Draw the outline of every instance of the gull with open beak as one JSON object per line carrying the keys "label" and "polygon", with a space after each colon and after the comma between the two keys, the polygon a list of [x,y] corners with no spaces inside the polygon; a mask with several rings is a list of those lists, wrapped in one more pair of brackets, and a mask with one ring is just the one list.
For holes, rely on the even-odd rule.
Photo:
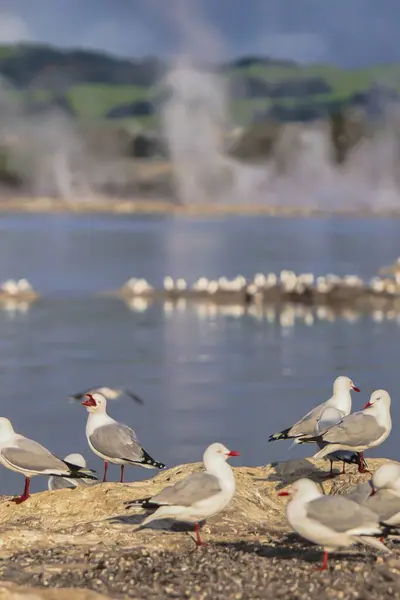
{"label": "gull with open beak", "polygon": [[94,453],[104,460],[104,471],[103,482],[107,481],[107,472],[109,463],[120,465],[121,469],[120,483],[124,482],[124,469],[125,465],[130,465],[139,466],[147,468],[156,468],[161,469],[166,468],[164,464],[154,460],[142,447],[133,429],[124,424],[118,422],[110,417],[107,413],[107,401],[104,395],[97,392],[93,394],[86,394],[85,399],[82,403],[86,408],[89,413],[86,428],[86,435],[89,446]]}
{"label": "gull with open beak", "polygon": [[143,508],[153,512],[145,518],[138,530],[143,528],[153,521],[166,519],[194,524],[196,535],[196,546],[204,545],[200,537],[200,522],[222,511],[231,501],[235,493],[235,480],[233,470],[227,462],[227,458],[239,456],[239,452],[230,450],[220,443],[213,443],[205,451],[203,457],[205,471],[192,474],[172,486],[168,486],[155,496],[144,499],[127,502],[127,508],[139,505]]}
{"label": "gull with open beak", "polygon": [[293,496],[286,507],[286,516],[291,527],[302,537],[316,544],[323,546],[324,554],[321,570],[328,569],[328,554],[340,548],[345,548],[357,543],[368,545],[384,552],[390,552],[375,536],[382,535],[382,528],[379,523],[379,517],[375,512],[343,496],[333,495],[326,496],[322,494],[316,483],[303,477],[292,485],[292,494],[286,490],[279,492],[279,496]]}

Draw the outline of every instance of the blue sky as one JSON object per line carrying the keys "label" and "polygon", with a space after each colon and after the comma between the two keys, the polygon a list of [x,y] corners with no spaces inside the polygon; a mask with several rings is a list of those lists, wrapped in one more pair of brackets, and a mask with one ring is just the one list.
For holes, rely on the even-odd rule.
{"label": "blue sky", "polygon": [[49,43],[67,47],[76,46],[103,50],[129,57],[151,54],[166,56],[184,53],[200,58],[217,60],[245,54],[267,55],[280,58],[288,58],[304,62],[329,62],[348,67],[400,61],[400,37],[398,32],[400,20],[400,0],[0,0],[0,42],[29,41]]}

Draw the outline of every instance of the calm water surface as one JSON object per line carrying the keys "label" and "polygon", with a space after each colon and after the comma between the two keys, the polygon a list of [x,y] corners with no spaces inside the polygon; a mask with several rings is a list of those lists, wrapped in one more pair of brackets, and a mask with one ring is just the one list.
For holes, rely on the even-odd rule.
{"label": "calm water surface", "polygon": [[[290,448],[287,442],[266,443],[269,434],[287,426],[315,404],[330,397],[332,380],[339,374],[349,374],[362,389],[362,394],[354,394],[354,408],[362,407],[372,390],[383,386],[392,394],[394,425],[400,424],[399,393],[400,326],[395,318],[389,321],[365,316],[350,320],[307,319],[286,310],[285,315],[242,313],[239,309],[209,310],[194,305],[172,310],[167,304],[137,305],[133,309],[118,300],[95,297],[94,292],[118,287],[130,276],[146,277],[153,285],[161,285],[164,275],[182,276],[193,282],[198,276],[245,275],[287,268],[304,272],[373,275],[380,266],[392,262],[400,253],[400,220],[230,218],[207,220],[163,217],[2,215],[0,219],[0,279],[27,277],[44,296],[27,311],[0,311],[0,359],[1,413],[12,420],[17,430],[40,441],[61,457],[71,452],[83,452],[92,467],[101,470],[101,463],[86,446],[85,432],[86,414],[83,407],[66,401],[68,394],[92,385],[110,384],[130,387],[145,399],[147,405],[140,407],[128,400],[110,403],[110,413],[135,427],[144,446],[154,457],[170,465],[199,459],[206,444],[218,440],[243,453],[237,464],[256,464],[306,455],[311,448]],[[2,468],[0,493],[21,492],[23,483],[21,477]],[[373,453],[400,459],[396,432],[392,434],[384,446]],[[132,468],[127,471],[128,479],[144,478],[152,472]],[[46,483],[42,478],[34,479],[34,489],[42,489]],[[117,467],[111,467],[111,477],[118,477]]]}

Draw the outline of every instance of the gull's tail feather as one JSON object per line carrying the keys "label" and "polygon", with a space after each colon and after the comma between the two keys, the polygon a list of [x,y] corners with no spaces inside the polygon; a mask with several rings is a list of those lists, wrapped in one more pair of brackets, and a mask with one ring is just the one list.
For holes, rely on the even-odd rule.
{"label": "gull's tail feather", "polygon": [[353,536],[355,540],[362,544],[364,544],[375,548],[376,549],[386,553],[391,553],[391,550],[387,548],[384,544],[374,537],[369,536],[357,535],[358,536]]}
{"label": "gull's tail feather", "polygon": [[63,476],[73,479],[87,479],[96,480],[98,479],[96,475],[94,470],[84,467],[80,467],[66,461],[63,461],[66,466],[70,472],[67,473]]}
{"label": "gull's tail feather", "polygon": [[332,452],[332,451],[333,450],[326,446],[320,450],[313,455],[313,458],[317,460],[325,457]]}
{"label": "gull's tail feather", "polygon": [[129,501],[124,502],[126,509],[128,509],[132,507],[138,507],[138,506],[144,509],[155,510],[161,505],[154,503],[151,502],[151,497],[146,497],[148,498],[145,498]]}

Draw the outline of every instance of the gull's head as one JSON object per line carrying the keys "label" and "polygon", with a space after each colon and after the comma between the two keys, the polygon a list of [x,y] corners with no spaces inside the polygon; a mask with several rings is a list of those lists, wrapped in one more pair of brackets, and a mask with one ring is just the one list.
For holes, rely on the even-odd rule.
{"label": "gull's head", "polygon": [[106,409],[107,401],[104,395],[98,392],[92,393],[86,393],[84,397],[84,401],[82,402],[82,406],[85,406],[88,412],[93,413],[105,413]]}
{"label": "gull's head", "polygon": [[283,490],[278,493],[278,496],[291,496],[299,498],[303,497],[306,498],[316,498],[321,496],[321,492],[319,488],[316,483],[309,479],[305,478],[301,478],[292,484],[289,489]]}
{"label": "gull's head", "polygon": [[371,395],[370,400],[364,405],[364,409],[370,409],[375,408],[379,410],[389,410],[391,402],[391,398],[388,392],[384,390],[375,390]]}
{"label": "gull's head", "polygon": [[357,392],[360,392],[360,390],[354,383],[351,379],[345,376],[340,376],[335,379],[333,389],[335,394],[336,393],[345,391],[349,391],[353,390]]}
{"label": "gull's head", "polygon": [[206,464],[211,461],[213,462],[217,460],[222,460],[226,461],[228,458],[233,457],[240,456],[240,452],[233,450],[229,450],[227,447],[220,443],[212,443],[205,451],[203,457],[203,462]]}
{"label": "gull's head", "polygon": [[9,419],[2,417],[0,417],[0,438],[3,439],[14,433],[14,430],[12,425]]}
{"label": "gull's head", "polygon": [[379,467],[373,476],[371,481],[374,490],[383,489],[391,489],[400,490],[400,464],[392,462],[388,462]]}
{"label": "gull's head", "polygon": [[84,468],[86,467],[86,461],[84,457],[81,454],[77,453],[72,453],[65,456],[64,461],[65,461],[71,464],[79,467]]}

